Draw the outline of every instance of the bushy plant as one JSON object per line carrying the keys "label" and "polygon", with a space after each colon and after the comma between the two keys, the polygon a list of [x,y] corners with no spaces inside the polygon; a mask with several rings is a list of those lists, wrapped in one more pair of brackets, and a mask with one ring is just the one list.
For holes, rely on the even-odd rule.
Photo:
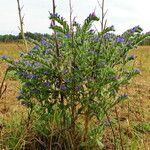
{"label": "bushy plant", "polygon": [[[61,133],[63,141],[61,146],[65,149],[66,145],[68,150],[73,147],[75,149],[80,148],[84,148],[88,145],[90,149],[102,146],[101,140],[105,126],[105,117],[111,110],[115,106],[129,96],[125,93],[121,93],[120,88],[128,84],[130,79],[134,76],[140,73],[140,70],[135,68],[129,69],[126,67],[128,62],[135,59],[134,55],[129,55],[128,53],[131,49],[136,48],[139,43],[149,36],[148,34],[143,34],[142,29],[138,26],[128,30],[121,35],[116,35],[113,26],[105,28],[102,32],[91,29],[93,21],[99,21],[99,18],[92,12],[84,21],[83,25],[78,24],[76,21],[73,21],[72,26],[69,26],[65,19],[56,13],[54,14],[50,14],[50,19],[57,24],[52,23],[50,27],[55,33],[48,38],[44,38],[40,43],[35,41],[34,42],[35,46],[27,53],[21,53],[19,61],[14,61],[13,59],[3,56],[2,58],[11,65],[12,69],[16,71],[21,82],[21,86],[19,100],[32,111],[36,110],[36,115],[40,116],[40,119],[47,122],[42,124],[43,128],[58,129],[59,131],[52,134],[52,130],[44,130],[50,137],[47,138],[53,137],[52,144],[55,140],[59,141],[57,136]],[[66,130],[71,133],[67,138]],[[68,145],[67,141],[70,137],[71,141]],[[82,140],[77,144],[79,139]]]}

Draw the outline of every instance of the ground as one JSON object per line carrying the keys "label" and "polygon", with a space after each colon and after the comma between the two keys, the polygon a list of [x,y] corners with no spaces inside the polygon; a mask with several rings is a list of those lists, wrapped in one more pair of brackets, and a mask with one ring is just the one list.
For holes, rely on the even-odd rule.
{"label": "ground", "polygon": [[[123,143],[124,143],[126,148],[123,150],[150,150],[150,94],[150,46],[141,46],[136,49],[132,50],[131,53],[136,55],[138,57],[137,58],[131,65],[135,66],[136,68],[140,68],[141,72],[141,74],[137,76],[132,80],[130,84],[126,89],[127,92],[128,90],[129,95],[129,99],[124,102],[119,106],[116,108],[119,116],[119,120],[121,129]],[[5,118],[9,119],[14,113],[22,113],[26,111],[25,107],[21,105],[19,101],[17,101],[16,96],[18,95],[19,83],[13,77],[13,75],[10,75],[4,83],[3,89],[4,89],[6,85],[6,90],[0,100],[0,120]],[[18,58],[19,54],[24,48],[23,44],[11,43],[0,43],[0,55],[7,55],[16,59]],[[4,63],[0,61],[0,85],[1,85],[4,75],[5,72],[8,66]],[[108,129],[109,132],[106,133],[106,138],[105,136],[104,141],[108,147],[108,148],[105,149],[110,149],[111,145],[110,140],[107,135],[112,135],[110,130]],[[114,119],[115,119],[116,116],[110,116]],[[1,124],[0,126],[0,131],[1,129]],[[117,126],[114,128],[118,128]],[[118,134],[118,132],[115,133]]]}

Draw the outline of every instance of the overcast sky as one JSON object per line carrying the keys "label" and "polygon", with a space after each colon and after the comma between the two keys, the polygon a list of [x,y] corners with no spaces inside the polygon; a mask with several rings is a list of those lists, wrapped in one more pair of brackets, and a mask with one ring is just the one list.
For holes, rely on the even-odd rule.
{"label": "overcast sky", "polygon": [[[107,26],[109,26],[114,25],[117,32],[118,33],[120,33],[134,26],[139,25],[143,28],[145,32],[150,30],[150,0],[105,0],[105,8],[109,10],[106,16],[108,21]],[[24,5],[23,12],[25,16],[24,22],[25,24],[25,31],[35,32],[48,33],[50,32],[48,28],[50,23],[49,18],[48,20],[49,15],[48,11],[52,11],[52,5],[51,0],[20,0],[21,5]],[[17,9],[17,0],[0,0],[0,34],[18,34],[19,30],[18,27],[19,23]],[[84,19],[85,18],[92,12],[95,10],[96,14],[100,17],[100,9],[98,5],[97,0],[72,0],[73,8],[73,14],[76,18],[77,22],[82,23]],[[56,9],[58,13],[62,15],[68,20],[69,16],[69,6],[68,1],[70,0],[56,0],[57,7]],[[96,27],[98,28],[100,27],[100,23],[95,23]]]}

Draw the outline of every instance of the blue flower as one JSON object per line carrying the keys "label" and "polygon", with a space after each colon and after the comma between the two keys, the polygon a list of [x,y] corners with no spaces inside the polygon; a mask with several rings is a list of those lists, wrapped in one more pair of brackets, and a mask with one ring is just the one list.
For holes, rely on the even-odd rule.
{"label": "blue flower", "polygon": [[111,119],[108,121],[109,120],[105,121],[104,122],[105,127],[106,126],[110,126],[112,121]]}
{"label": "blue flower", "polygon": [[28,55],[32,56],[34,54],[32,53],[34,52],[30,51],[29,50]]}
{"label": "blue flower", "polygon": [[116,80],[120,79],[120,76],[112,76],[108,78],[111,80]]}
{"label": "blue flower", "polygon": [[35,44],[34,49],[39,49],[39,47],[40,46],[36,45]]}
{"label": "blue flower", "polygon": [[36,78],[39,76],[35,74],[30,74],[26,77],[30,79]]}
{"label": "blue flower", "polygon": [[41,64],[38,62],[32,62],[32,64],[31,65],[35,67],[39,67]]}
{"label": "blue flower", "polygon": [[25,77],[28,75],[27,72],[20,72],[19,74],[22,78],[22,76]]}
{"label": "blue flower", "polygon": [[128,96],[128,94],[126,93],[122,94],[118,97],[118,100],[126,99]]}
{"label": "blue flower", "polygon": [[14,65],[18,65],[20,61],[18,60],[13,63]]}
{"label": "blue flower", "polygon": [[24,61],[24,64],[27,66],[32,66],[32,64],[28,61]]}
{"label": "blue flower", "polygon": [[131,41],[127,41],[126,43],[127,45],[131,45],[133,43]]}
{"label": "blue flower", "polygon": [[80,87],[79,85],[74,88],[78,91],[81,89],[81,85]]}
{"label": "blue flower", "polygon": [[114,36],[116,35],[112,33],[105,33],[104,36],[105,39],[109,39],[113,37]]}
{"label": "blue flower", "polygon": [[97,37],[95,39],[94,37],[94,42],[97,42],[101,40],[99,39],[101,38]]}
{"label": "blue flower", "polygon": [[60,88],[61,90],[65,90],[66,88],[66,86],[65,85],[61,85]]}
{"label": "blue flower", "polygon": [[53,17],[59,17],[61,16],[57,14],[59,13],[50,13],[50,16]]}
{"label": "blue flower", "polygon": [[133,73],[137,74],[141,73],[141,70],[137,68],[135,68],[134,70],[133,68]]}
{"label": "blue flower", "polygon": [[43,53],[47,54],[51,52],[51,50],[47,49],[43,51],[45,52]]}
{"label": "blue flower", "polygon": [[138,26],[136,26],[129,30],[129,33],[133,33],[138,31],[140,28],[139,24]]}
{"label": "blue flower", "polygon": [[125,41],[124,37],[122,36],[117,36],[116,38],[116,42],[119,43],[124,43]]}
{"label": "blue flower", "polygon": [[43,41],[42,39],[41,44],[46,45],[48,44],[48,42],[44,40]]}
{"label": "blue flower", "polygon": [[92,33],[95,31],[92,29],[90,30],[88,31]]}
{"label": "blue flower", "polygon": [[48,70],[44,71],[44,75],[48,75],[50,73],[47,71]]}
{"label": "blue flower", "polygon": [[8,56],[4,55],[0,57],[3,59],[7,59],[7,57]]}
{"label": "blue flower", "polygon": [[72,37],[71,36],[71,35],[72,34],[68,33],[64,35],[68,38]]}
{"label": "blue flower", "polygon": [[50,86],[51,82],[47,81],[48,82],[44,82],[45,87],[46,86]]}

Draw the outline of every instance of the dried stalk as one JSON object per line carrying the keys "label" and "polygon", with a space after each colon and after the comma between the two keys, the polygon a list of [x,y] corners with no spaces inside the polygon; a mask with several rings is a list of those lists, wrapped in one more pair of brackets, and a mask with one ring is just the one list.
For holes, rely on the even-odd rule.
{"label": "dried stalk", "polygon": [[121,133],[121,127],[119,117],[118,111],[116,107],[115,108],[115,112],[118,124],[119,130],[119,135],[120,139],[121,149],[124,150],[123,143],[123,141]]}
{"label": "dried stalk", "polygon": [[99,6],[101,11],[101,22],[100,20],[101,26],[101,31],[102,31],[106,28],[107,18],[105,21],[105,17],[106,15],[108,10],[105,11],[104,7],[105,9],[105,0],[102,0],[102,4],[100,4],[99,0],[97,0]]}
{"label": "dried stalk", "polygon": [[1,99],[3,95],[6,91],[7,89],[7,85],[4,85],[4,83],[6,79],[7,74],[10,68],[9,66],[5,72],[4,76],[2,80],[2,82],[0,86],[0,99]]}
{"label": "dried stalk", "polygon": [[20,24],[19,30],[20,30],[22,38],[23,39],[26,50],[26,53],[28,51],[28,47],[26,38],[25,37],[23,25],[24,25],[23,19],[24,21],[24,15],[22,18],[21,12],[23,8],[23,7],[24,6],[20,7],[20,2],[21,1],[17,0],[18,7],[18,11]]}

